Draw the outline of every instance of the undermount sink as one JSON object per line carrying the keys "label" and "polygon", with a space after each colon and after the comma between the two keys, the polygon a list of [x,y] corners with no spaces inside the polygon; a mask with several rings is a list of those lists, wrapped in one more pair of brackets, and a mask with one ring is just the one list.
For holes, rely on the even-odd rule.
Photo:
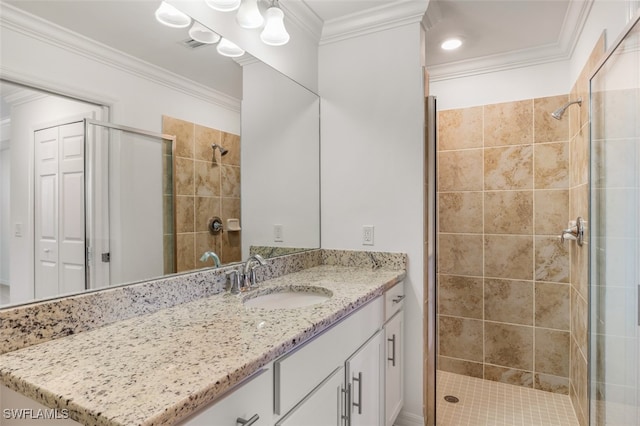
{"label": "undermount sink", "polygon": [[257,293],[248,295],[243,298],[244,307],[268,309],[286,309],[306,307],[323,303],[330,299],[333,294],[330,290],[321,287],[305,286],[288,286],[284,287],[270,288],[257,290]]}

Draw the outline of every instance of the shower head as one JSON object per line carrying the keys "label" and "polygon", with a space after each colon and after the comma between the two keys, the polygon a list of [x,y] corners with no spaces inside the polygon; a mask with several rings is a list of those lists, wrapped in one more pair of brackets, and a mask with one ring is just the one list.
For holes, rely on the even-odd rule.
{"label": "shower head", "polygon": [[583,98],[578,98],[577,100],[569,102],[560,108],[559,108],[552,113],[551,112],[552,117],[556,119],[556,120],[560,120],[568,107],[573,104],[577,104],[581,107],[582,99]]}
{"label": "shower head", "polygon": [[221,146],[216,144],[212,144],[212,148],[214,151],[215,153],[215,150],[217,147],[220,152],[221,156],[223,156],[227,154],[228,153],[228,149],[225,149],[225,148]]}

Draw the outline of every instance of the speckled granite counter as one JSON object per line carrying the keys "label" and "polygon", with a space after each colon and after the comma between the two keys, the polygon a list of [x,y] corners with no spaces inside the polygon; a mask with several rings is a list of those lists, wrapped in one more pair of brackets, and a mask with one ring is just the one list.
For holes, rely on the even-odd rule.
{"label": "speckled granite counter", "polygon": [[404,278],[404,270],[366,267],[336,266],[335,258],[339,252],[329,252],[322,265],[278,277],[264,282],[262,288],[295,284],[319,286],[331,290],[334,296],[323,304],[303,308],[272,310],[245,307],[238,296],[227,294],[214,295],[128,319],[78,334],[53,340],[0,355],[0,382],[13,389],[49,407],[68,409],[72,418],[84,424],[109,425],[157,425],[174,423],[211,401],[264,365],[320,332],[374,298]]}

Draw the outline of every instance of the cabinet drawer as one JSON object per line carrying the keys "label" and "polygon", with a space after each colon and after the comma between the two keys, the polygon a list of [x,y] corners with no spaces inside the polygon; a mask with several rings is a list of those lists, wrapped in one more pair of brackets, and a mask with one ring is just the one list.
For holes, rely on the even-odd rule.
{"label": "cabinet drawer", "polygon": [[385,302],[385,313],[384,318],[385,322],[391,318],[396,313],[403,308],[405,295],[404,288],[404,282],[400,282],[393,287],[386,291],[384,296]]}
{"label": "cabinet drawer", "polygon": [[379,297],[306,344],[299,349],[280,358],[274,362],[274,412],[279,415],[286,413],[315,388],[337,368],[369,338],[381,328],[383,316],[383,300]]}

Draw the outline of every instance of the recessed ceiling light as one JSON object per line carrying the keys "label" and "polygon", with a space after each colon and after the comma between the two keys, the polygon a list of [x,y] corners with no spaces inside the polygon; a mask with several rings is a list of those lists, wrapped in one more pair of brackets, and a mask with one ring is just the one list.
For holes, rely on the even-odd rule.
{"label": "recessed ceiling light", "polygon": [[451,38],[446,40],[441,44],[441,48],[444,50],[454,50],[458,48],[462,45],[462,40],[459,38]]}
{"label": "recessed ceiling light", "polygon": [[155,13],[156,19],[161,23],[170,27],[177,28],[183,28],[188,27],[191,23],[191,18],[173,6],[168,4],[163,1],[158,8]]}

